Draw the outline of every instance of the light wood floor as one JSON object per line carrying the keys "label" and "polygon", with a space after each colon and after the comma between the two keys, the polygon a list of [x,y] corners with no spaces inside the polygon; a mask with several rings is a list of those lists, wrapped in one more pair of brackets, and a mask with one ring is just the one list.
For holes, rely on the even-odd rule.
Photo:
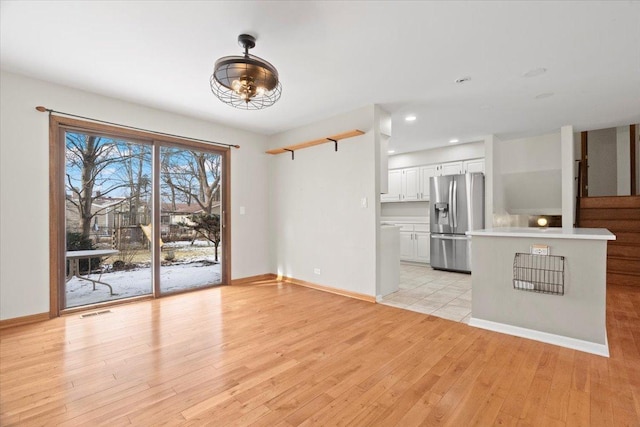
{"label": "light wood floor", "polygon": [[318,425],[452,425],[612,426],[640,425],[640,291],[636,288],[613,287],[608,290],[608,326],[611,355],[609,359],[524,339],[476,329],[468,325],[384,305],[373,304],[288,284],[268,282],[259,285],[226,287],[112,308],[110,313],[85,318],[75,315],[1,331],[0,362],[0,425],[118,426],[123,425],[250,425],[273,426]]}

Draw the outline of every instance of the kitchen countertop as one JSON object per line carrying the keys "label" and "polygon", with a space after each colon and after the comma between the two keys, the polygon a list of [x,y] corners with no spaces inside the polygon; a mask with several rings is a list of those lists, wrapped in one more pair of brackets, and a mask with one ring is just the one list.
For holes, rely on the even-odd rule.
{"label": "kitchen countertop", "polygon": [[524,227],[501,227],[497,228],[492,228],[470,231],[465,233],[470,236],[495,237],[519,237],[540,238],[563,239],[603,240],[616,240],[616,236],[608,230],[603,228],[572,228],[550,227],[546,228]]}
{"label": "kitchen countertop", "polygon": [[383,223],[411,224],[409,223],[418,224],[430,224],[429,217],[381,217],[380,221]]}

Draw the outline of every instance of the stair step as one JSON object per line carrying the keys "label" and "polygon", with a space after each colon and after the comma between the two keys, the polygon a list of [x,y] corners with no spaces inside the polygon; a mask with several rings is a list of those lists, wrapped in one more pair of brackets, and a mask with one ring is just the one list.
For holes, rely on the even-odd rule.
{"label": "stair step", "polygon": [[634,258],[640,261],[640,245],[630,244],[624,244],[614,243],[615,241],[608,243],[607,250],[607,255],[610,257],[615,257]]}
{"label": "stair step", "polygon": [[580,209],[580,219],[583,220],[636,220],[640,221],[640,208],[595,208],[591,209]]}
{"label": "stair step", "polygon": [[607,272],[607,285],[615,285],[632,286],[636,286],[640,288],[640,276],[636,275],[632,275],[615,272]]}
{"label": "stair step", "polygon": [[592,219],[584,219],[580,218],[580,227],[589,228],[605,228],[615,234],[618,232],[636,232],[640,233],[640,219],[636,220],[622,220]]}
{"label": "stair step", "polygon": [[611,197],[584,197],[580,199],[580,207],[588,209],[591,208],[640,208],[640,196],[615,196]]}
{"label": "stair step", "polygon": [[608,256],[607,259],[607,272],[617,272],[625,274],[635,274],[640,276],[640,259],[635,258],[613,257]]}

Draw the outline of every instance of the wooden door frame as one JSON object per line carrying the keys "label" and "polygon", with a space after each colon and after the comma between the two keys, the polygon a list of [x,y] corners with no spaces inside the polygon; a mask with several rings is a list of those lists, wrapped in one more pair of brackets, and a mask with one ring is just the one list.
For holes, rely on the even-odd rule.
{"label": "wooden door frame", "polygon": [[[213,152],[221,156],[222,169],[221,182],[221,222],[223,226],[221,231],[222,249],[221,259],[222,285],[231,284],[231,232],[230,209],[231,203],[230,186],[230,155],[231,151],[229,147],[223,147],[166,135],[161,135],[88,121],[50,114],[49,119],[49,212],[49,233],[50,317],[57,317],[61,314],[94,307],[120,304],[124,301],[128,302],[136,298],[106,302],[74,309],[61,310],[61,296],[64,292],[65,286],[66,270],[65,195],[65,132],[69,130],[123,138],[152,145],[154,152],[159,151],[159,146],[169,146]],[[154,194],[154,207],[152,215],[159,219],[159,205]],[[159,252],[156,248],[151,255],[155,260],[159,259]],[[161,235],[157,225],[154,229],[154,237]],[[154,287],[154,297],[162,297]],[[159,245],[159,239],[155,239],[154,248]],[[159,176],[159,171],[153,171],[154,176]],[[136,299],[148,299],[148,295]],[[153,188],[154,193],[158,193],[158,201],[160,193]],[[156,287],[159,282],[154,280]]]}

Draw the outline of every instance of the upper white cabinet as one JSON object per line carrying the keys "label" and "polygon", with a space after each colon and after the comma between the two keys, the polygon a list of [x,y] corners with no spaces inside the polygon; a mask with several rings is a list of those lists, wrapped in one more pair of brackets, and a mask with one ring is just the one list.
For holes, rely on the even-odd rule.
{"label": "upper white cabinet", "polygon": [[484,172],[484,159],[474,159],[472,160],[460,161],[429,165],[400,169],[388,170],[388,193],[381,195],[381,202],[425,201],[430,200],[430,178],[434,176],[456,175],[465,173]]}
{"label": "upper white cabinet", "polygon": [[396,202],[401,201],[402,191],[402,178],[403,174],[401,169],[397,169],[388,171],[388,192],[385,194],[381,194],[381,202]]}
{"label": "upper white cabinet", "polygon": [[413,201],[420,200],[420,181],[419,168],[408,168],[402,170],[402,201]]}
{"label": "upper white cabinet", "polygon": [[454,162],[444,163],[436,166],[439,167],[437,176],[455,175],[463,174],[463,161],[458,161]]}
{"label": "upper white cabinet", "polygon": [[464,172],[462,173],[474,173],[478,172],[483,173],[485,172],[485,161],[482,157],[481,159],[477,159],[469,160],[463,162],[463,168]]}
{"label": "upper white cabinet", "polygon": [[421,167],[420,168],[420,178],[421,196],[421,200],[430,200],[430,178],[437,175],[437,165],[430,165]]}

